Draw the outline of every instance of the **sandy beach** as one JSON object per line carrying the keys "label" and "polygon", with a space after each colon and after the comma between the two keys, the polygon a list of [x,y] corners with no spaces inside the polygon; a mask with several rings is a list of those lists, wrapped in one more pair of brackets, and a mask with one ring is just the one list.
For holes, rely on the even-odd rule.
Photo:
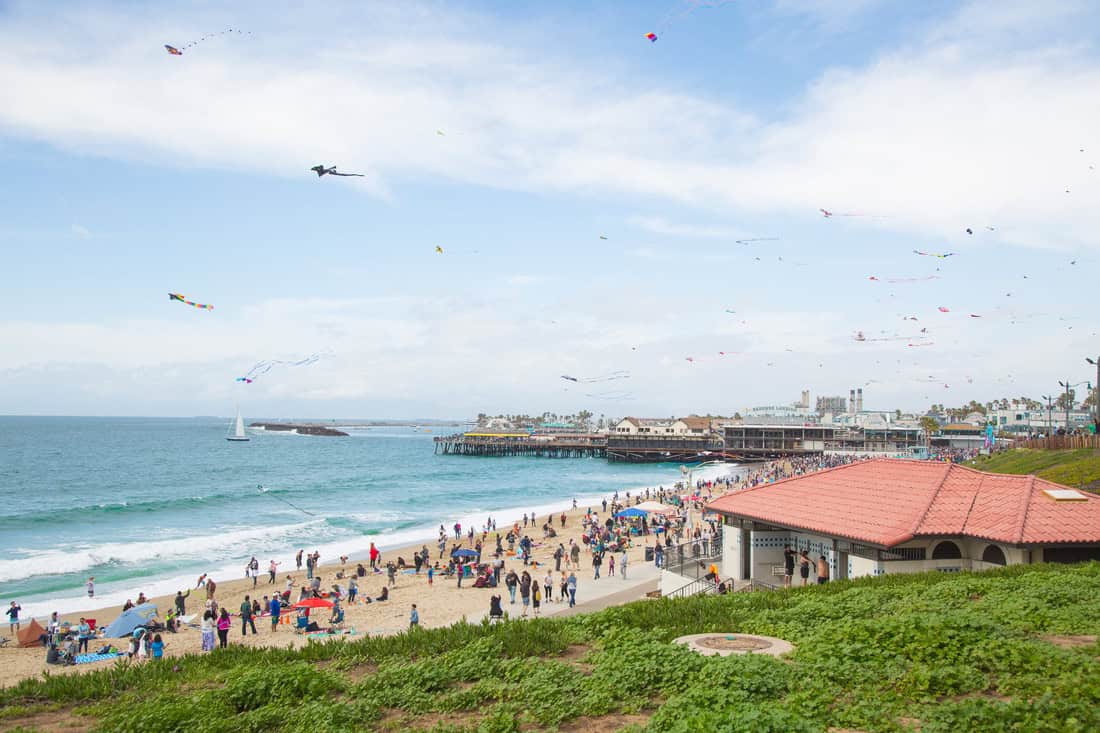
{"label": "sandy beach", "polygon": [[[459,589],[455,579],[436,576],[431,586],[424,570],[418,576],[411,570],[398,572],[387,602],[345,604],[346,625],[360,634],[381,635],[395,634],[408,628],[411,604],[417,604],[421,627],[445,626],[462,619],[478,621],[488,612],[490,595],[501,594],[506,613],[517,617],[522,611],[522,604],[510,605],[503,579],[498,589],[473,588],[473,579],[467,578]],[[596,584],[619,583],[618,577],[593,580],[591,557],[581,539],[584,506],[566,511],[566,527],[561,528],[560,510],[553,515],[557,538],[543,540],[541,527],[548,517],[543,514],[526,532],[536,544],[532,555],[537,567],[527,569],[540,584],[548,569],[554,575],[554,593],[552,602],[543,601],[544,611],[556,608],[561,572],[554,572],[555,562],[552,556],[559,541],[568,548],[570,539],[581,545],[577,597],[578,609],[590,598],[586,592]],[[12,642],[0,649],[0,685],[10,685],[48,670],[50,674],[78,673],[105,667],[110,661],[72,666],[46,665],[44,647],[19,649]],[[215,577],[217,603],[235,613],[246,595],[261,599],[275,589],[284,590],[288,573],[295,581],[292,601],[298,600],[298,586],[308,582],[305,570],[278,573],[276,584],[270,586],[268,573],[262,572],[254,589],[251,579]],[[240,620],[235,620],[228,642],[253,646],[306,645],[310,637],[295,634],[290,624],[273,627],[266,616],[256,620],[258,635],[241,636]],[[178,634],[163,633],[167,657],[201,652],[201,633],[197,627],[184,626]],[[387,550],[382,554],[382,563],[402,557],[411,564],[412,553],[426,543],[434,561],[439,555],[437,543],[430,540]],[[63,614],[62,619],[76,623],[81,616],[95,618],[98,626],[105,626],[119,616],[122,608],[101,609]],[[377,597],[388,580],[382,571],[359,579],[360,596]],[[653,543],[652,536],[635,538],[635,544],[629,551],[628,571],[642,567],[646,542]],[[335,576],[342,566],[323,557],[318,572],[325,590],[338,581]],[[188,614],[200,612],[206,599],[205,590],[192,587],[186,602]],[[149,599],[157,606],[160,620],[173,605],[173,595]],[[89,643],[89,652],[108,644],[125,647],[127,639],[95,639]],[[353,574],[359,561],[369,568],[368,557],[349,557],[343,571]],[[496,532],[490,532],[484,543],[483,561],[491,558]],[[505,557],[505,574],[509,569],[524,570],[521,558]],[[324,625],[329,618],[326,610],[316,619]],[[509,528],[498,523],[502,539]],[[14,640],[5,623],[2,634]],[[261,571],[267,567],[266,558],[259,558]],[[447,551],[456,542],[451,531]],[[465,535],[459,546],[471,547]],[[592,507],[605,520],[599,505]],[[135,599],[141,588],[134,587]]]}

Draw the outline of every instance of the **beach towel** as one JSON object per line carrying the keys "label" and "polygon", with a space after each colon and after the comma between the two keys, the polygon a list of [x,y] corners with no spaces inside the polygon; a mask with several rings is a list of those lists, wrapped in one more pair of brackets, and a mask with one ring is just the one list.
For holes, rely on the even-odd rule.
{"label": "beach towel", "polygon": [[76,656],[74,662],[76,664],[84,664],[98,662],[113,659],[122,656],[120,653],[112,652],[113,653],[95,654],[81,654]]}
{"label": "beach towel", "polygon": [[316,632],[307,634],[308,637],[313,638],[331,638],[345,635],[350,636],[358,635],[360,633],[352,629],[346,629],[348,630],[338,631],[333,633],[327,632]]}

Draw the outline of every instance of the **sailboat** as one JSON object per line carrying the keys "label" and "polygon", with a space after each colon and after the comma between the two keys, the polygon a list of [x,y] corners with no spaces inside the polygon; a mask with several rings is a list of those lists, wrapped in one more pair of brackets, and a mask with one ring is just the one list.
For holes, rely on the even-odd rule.
{"label": "sailboat", "polygon": [[250,441],[250,439],[245,432],[243,420],[238,405],[235,422],[232,426],[232,432],[226,436],[227,441],[242,442]]}

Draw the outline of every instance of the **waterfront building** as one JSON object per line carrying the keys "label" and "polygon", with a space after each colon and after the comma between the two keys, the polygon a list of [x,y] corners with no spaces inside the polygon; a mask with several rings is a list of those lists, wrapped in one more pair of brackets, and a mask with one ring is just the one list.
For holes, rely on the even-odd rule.
{"label": "waterfront building", "polygon": [[878,459],[837,467],[727,494],[707,505],[722,518],[721,570],[723,577],[772,585],[782,585],[784,545],[808,551],[813,560],[824,554],[833,579],[906,572],[979,570],[1014,564],[1100,560],[1100,497],[1030,476],[989,474],[952,463],[890,459]]}

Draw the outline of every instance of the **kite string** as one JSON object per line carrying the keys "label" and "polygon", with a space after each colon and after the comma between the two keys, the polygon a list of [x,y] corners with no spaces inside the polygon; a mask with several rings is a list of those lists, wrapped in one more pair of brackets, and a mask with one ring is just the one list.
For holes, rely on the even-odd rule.
{"label": "kite string", "polygon": [[262,485],[258,485],[258,493],[269,496],[285,503],[293,508],[315,518],[317,515],[309,511],[297,506],[288,500],[270,493],[271,492],[266,491]]}

